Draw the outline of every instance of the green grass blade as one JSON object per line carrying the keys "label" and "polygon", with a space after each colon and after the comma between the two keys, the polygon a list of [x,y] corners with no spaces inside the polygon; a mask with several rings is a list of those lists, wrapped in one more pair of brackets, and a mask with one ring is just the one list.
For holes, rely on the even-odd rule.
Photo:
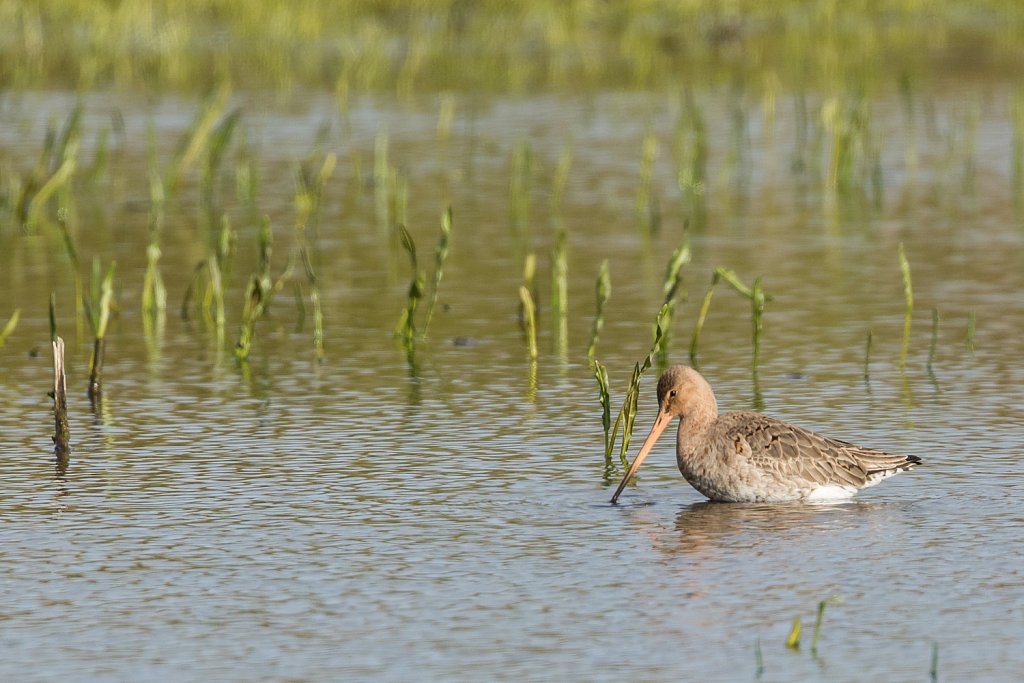
{"label": "green grass blade", "polygon": [[15,310],[3,328],[0,332],[0,349],[4,346],[8,338],[16,328],[20,317],[20,309],[15,309]]}

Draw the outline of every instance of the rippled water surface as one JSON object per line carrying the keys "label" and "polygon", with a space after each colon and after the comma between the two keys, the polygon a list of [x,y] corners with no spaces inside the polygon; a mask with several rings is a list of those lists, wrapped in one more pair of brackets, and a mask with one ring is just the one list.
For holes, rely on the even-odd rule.
{"label": "rippled water surface", "polygon": [[[308,313],[302,329],[287,289],[259,323],[251,363],[242,369],[231,355],[246,275],[255,263],[255,224],[235,204],[230,169],[220,190],[239,235],[225,351],[203,320],[181,321],[177,309],[205,244],[203,217],[189,179],[164,228],[162,268],[171,301],[162,327],[145,327],[139,305],[147,227],[146,126],[155,125],[160,153],[168,153],[193,114],[189,103],[85,100],[85,148],[115,112],[124,121],[108,180],[78,200],[76,228],[83,260],[117,258],[119,309],[109,331],[104,401],[93,410],[84,393],[91,338],[76,331],[73,281],[55,228],[27,236],[11,224],[0,228],[0,324],[18,307],[22,321],[0,352],[0,566],[2,679],[91,680],[924,680],[937,647],[939,675],[950,680],[1006,680],[1024,670],[1023,408],[1024,229],[1012,192],[1007,89],[988,85],[959,99],[933,98],[912,112],[912,127],[898,105],[882,100],[873,108],[882,191],[877,198],[844,198],[793,170],[799,135],[783,107],[771,123],[750,102],[737,139],[729,94],[701,92],[711,149],[704,221],[679,192],[671,148],[679,101],[666,96],[625,94],[457,102],[450,137],[437,137],[438,102],[359,101],[344,115],[316,96],[290,112],[241,99],[249,148],[258,162],[261,207],[275,228],[274,273],[283,271],[291,248],[293,165],[315,148],[316,128],[328,123],[322,146],[339,154],[316,239],[325,317],[326,359],[314,360]],[[609,259],[613,290],[598,351],[619,402],[633,363],[648,352],[667,255],[686,238],[692,249],[668,358],[684,362],[699,303],[715,266],[731,267],[748,284],[759,275],[769,296],[760,372],[752,377],[749,304],[724,287],[714,295],[699,358],[724,410],[755,408],[842,439],[921,456],[926,463],[845,503],[828,505],[707,504],[676,472],[670,439],[663,439],[617,507],[607,503],[621,470],[606,473],[596,384],[585,360],[598,266]],[[409,283],[408,262],[374,215],[373,159],[384,130],[393,163],[408,180],[408,222],[424,265],[430,265],[442,208],[453,205],[454,230],[435,320],[411,359],[391,338]],[[0,136],[5,168],[31,167],[49,115],[61,121],[74,102],[61,94],[35,94],[3,102]],[[60,331],[67,340],[73,451],[64,469],[53,458],[47,299],[57,293]],[[569,235],[568,348],[559,352],[551,329],[549,250],[560,227]],[[531,366],[516,318],[523,257],[537,252],[541,357]],[[649,128],[662,143],[652,173],[661,226],[651,237],[635,224],[642,141]],[[509,188],[513,148],[529,143],[533,189],[528,227],[510,229]],[[915,307],[906,369],[898,366],[905,303],[896,246],[903,241],[912,268]],[[654,415],[655,368],[644,379],[631,458]],[[549,207],[551,178],[567,143],[574,153],[560,212]],[[981,112],[973,148],[961,141],[965,99]],[[816,649],[810,644],[819,602],[835,597],[826,609]],[[784,646],[795,616],[804,624],[799,651]],[[930,367],[932,308],[940,320]],[[971,316],[977,321],[972,350],[965,341]],[[864,357],[869,329],[873,340],[866,379]]]}

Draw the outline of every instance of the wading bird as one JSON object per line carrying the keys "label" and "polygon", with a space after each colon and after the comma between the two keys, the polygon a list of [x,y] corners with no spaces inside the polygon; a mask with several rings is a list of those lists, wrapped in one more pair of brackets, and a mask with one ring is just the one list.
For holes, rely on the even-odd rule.
{"label": "wading bird", "polygon": [[700,373],[688,366],[676,365],[667,369],[660,378],[657,389],[659,413],[650,433],[610,501],[614,504],[666,427],[678,416],[677,462],[680,472],[693,487],[711,500],[727,502],[778,502],[802,500],[815,501],[843,499],[921,462],[917,456],[892,454],[825,437],[766,415],[750,412],[733,412],[719,415],[713,390]]}

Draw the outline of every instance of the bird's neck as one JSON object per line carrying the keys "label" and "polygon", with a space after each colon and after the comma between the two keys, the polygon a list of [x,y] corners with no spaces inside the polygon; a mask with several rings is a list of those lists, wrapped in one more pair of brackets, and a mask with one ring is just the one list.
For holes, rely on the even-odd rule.
{"label": "bird's neck", "polygon": [[677,440],[680,450],[690,451],[702,440],[717,418],[718,414],[716,402],[712,394],[709,400],[695,402],[692,408],[681,415],[678,429]]}

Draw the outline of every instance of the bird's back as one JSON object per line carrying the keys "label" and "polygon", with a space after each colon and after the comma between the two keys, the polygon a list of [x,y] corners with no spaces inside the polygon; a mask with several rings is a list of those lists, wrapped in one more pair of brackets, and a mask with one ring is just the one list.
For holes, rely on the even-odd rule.
{"label": "bird's back", "polygon": [[701,492],[715,500],[766,501],[847,497],[919,462],[919,458],[860,447],[850,443],[826,437],[766,415],[749,412],[735,412],[719,415],[701,437],[690,440],[680,431],[679,448],[679,467],[684,476]]}

